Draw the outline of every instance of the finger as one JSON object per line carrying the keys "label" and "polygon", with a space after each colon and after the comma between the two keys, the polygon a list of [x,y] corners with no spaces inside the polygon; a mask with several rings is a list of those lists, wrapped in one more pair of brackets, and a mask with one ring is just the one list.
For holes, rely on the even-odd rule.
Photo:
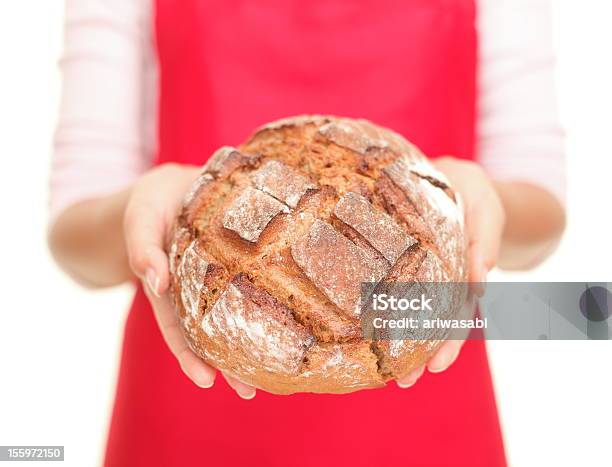
{"label": "finger", "polygon": [[166,223],[162,214],[147,202],[134,199],[125,211],[124,225],[126,245],[130,265],[134,273],[140,278],[144,280],[147,286],[153,294],[159,297],[167,290],[169,284],[168,263],[167,256],[164,251],[164,240]]}
{"label": "finger", "polygon": [[468,255],[469,273],[468,277],[469,287],[469,291],[478,298],[484,297],[486,279],[488,271],[481,253],[480,252],[477,245],[472,245],[469,249],[467,255]]}
{"label": "finger", "polygon": [[491,196],[489,200],[473,205],[467,215],[467,231],[470,242],[468,248],[469,274],[468,279],[471,285],[471,290],[479,297],[484,295],[487,274],[497,262],[500,248],[504,225],[504,215],[502,207],[497,198]]}
{"label": "finger", "polygon": [[470,243],[469,245],[474,254],[480,254],[483,266],[488,269],[491,269],[497,261],[502,236],[504,228],[504,214],[499,200],[491,195],[488,200],[478,203],[472,205],[468,213],[467,232]]}
{"label": "finger", "polygon": [[256,389],[253,387],[244,383],[233,377],[225,373],[222,374],[228,383],[236,392],[242,399],[249,400],[254,398],[256,394]]}
{"label": "finger", "polygon": [[180,328],[178,321],[167,294],[158,297],[149,291],[145,291],[152,305],[153,311],[160,330],[165,341],[173,355],[176,357],[184,373],[197,385],[203,388],[209,388],[214,384],[215,376],[215,370],[200,359],[188,346]]}
{"label": "finger", "polygon": [[406,375],[396,381],[397,386],[403,389],[409,388],[414,385],[423,374],[425,369],[425,365],[423,365],[418,368],[410,372]]}
{"label": "finger", "polygon": [[444,371],[457,359],[464,341],[460,340],[448,340],[443,343],[427,364],[428,370],[433,373],[438,373]]}

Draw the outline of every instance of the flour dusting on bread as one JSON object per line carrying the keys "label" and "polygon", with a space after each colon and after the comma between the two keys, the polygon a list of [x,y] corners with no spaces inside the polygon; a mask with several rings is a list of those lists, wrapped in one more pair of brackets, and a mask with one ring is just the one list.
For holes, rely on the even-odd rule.
{"label": "flour dusting on bread", "polygon": [[[342,393],[382,386],[422,365],[444,338],[436,333],[417,333],[415,340],[370,341],[362,338],[360,324],[361,282],[386,283],[415,281],[425,288],[427,283],[465,280],[465,252],[462,205],[449,180],[431,165],[418,148],[393,131],[366,121],[331,116],[307,115],[283,119],[260,127],[247,142],[239,147],[222,147],[212,155],[184,200],[169,249],[172,294],[188,344],[206,362],[251,385],[279,394],[299,392]],[[446,312],[452,314],[460,305],[450,298]]]}

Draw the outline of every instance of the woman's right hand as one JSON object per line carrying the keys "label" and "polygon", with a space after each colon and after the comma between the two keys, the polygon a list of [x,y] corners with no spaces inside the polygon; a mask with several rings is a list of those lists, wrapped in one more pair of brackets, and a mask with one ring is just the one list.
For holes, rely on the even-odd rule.
{"label": "woman's right hand", "polygon": [[[126,247],[130,266],[135,275],[143,282],[145,292],[151,303],[161,333],[170,350],[177,359],[184,373],[199,387],[210,388],[214,383],[216,371],[197,356],[188,346],[183,336],[177,316],[168,294],[170,280],[168,257],[163,249],[172,227],[175,216],[180,208],[183,197],[201,170],[197,167],[174,164],[164,164],[151,170],[139,179],[131,188],[124,215],[124,231]],[[255,389],[227,375],[223,376],[242,399],[252,399],[255,395]]]}

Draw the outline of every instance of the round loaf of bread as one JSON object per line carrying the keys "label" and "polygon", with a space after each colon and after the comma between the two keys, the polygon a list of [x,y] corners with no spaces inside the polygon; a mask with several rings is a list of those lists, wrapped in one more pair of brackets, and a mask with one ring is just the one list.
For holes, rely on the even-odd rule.
{"label": "round loaf of bread", "polygon": [[[384,386],[387,381],[401,377],[424,363],[440,343],[439,336],[431,335],[422,340],[368,340],[363,337],[359,316],[361,282],[459,282],[465,278],[464,256],[463,214],[458,197],[445,177],[431,165],[423,154],[397,133],[366,121],[326,116],[300,116],[277,121],[262,127],[240,148],[223,147],[214,153],[186,196],[169,247],[172,296],[184,334],[192,350],[211,365],[251,385],[273,393],[288,394],[297,392],[342,393]],[[447,313],[457,313],[461,304],[455,303]]]}

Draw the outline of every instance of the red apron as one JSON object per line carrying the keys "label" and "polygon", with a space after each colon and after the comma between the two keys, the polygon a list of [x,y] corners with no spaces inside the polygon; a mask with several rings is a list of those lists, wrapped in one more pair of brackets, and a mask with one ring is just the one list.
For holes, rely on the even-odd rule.
{"label": "red apron", "polygon": [[[254,1],[156,0],[156,29],[161,75],[159,162],[202,163],[218,146],[240,144],[256,126],[277,118],[301,113],[323,113],[366,118],[400,132],[430,155],[450,154],[466,158],[473,157],[474,133],[476,42],[474,0],[366,0],[288,0]],[[212,390],[199,389],[184,376],[164,343],[146,299],[139,288],[126,324],[118,387],[106,455],[107,466],[371,466],[384,465],[493,467],[506,464],[484,342],[467,342],[458,361],[443,374],[425,374],[413,388],[401,391],[392,382],[386,388],[339,396],[304,394],[276,396],[259,391],[254,401],[241,401],[219,375]]]}

